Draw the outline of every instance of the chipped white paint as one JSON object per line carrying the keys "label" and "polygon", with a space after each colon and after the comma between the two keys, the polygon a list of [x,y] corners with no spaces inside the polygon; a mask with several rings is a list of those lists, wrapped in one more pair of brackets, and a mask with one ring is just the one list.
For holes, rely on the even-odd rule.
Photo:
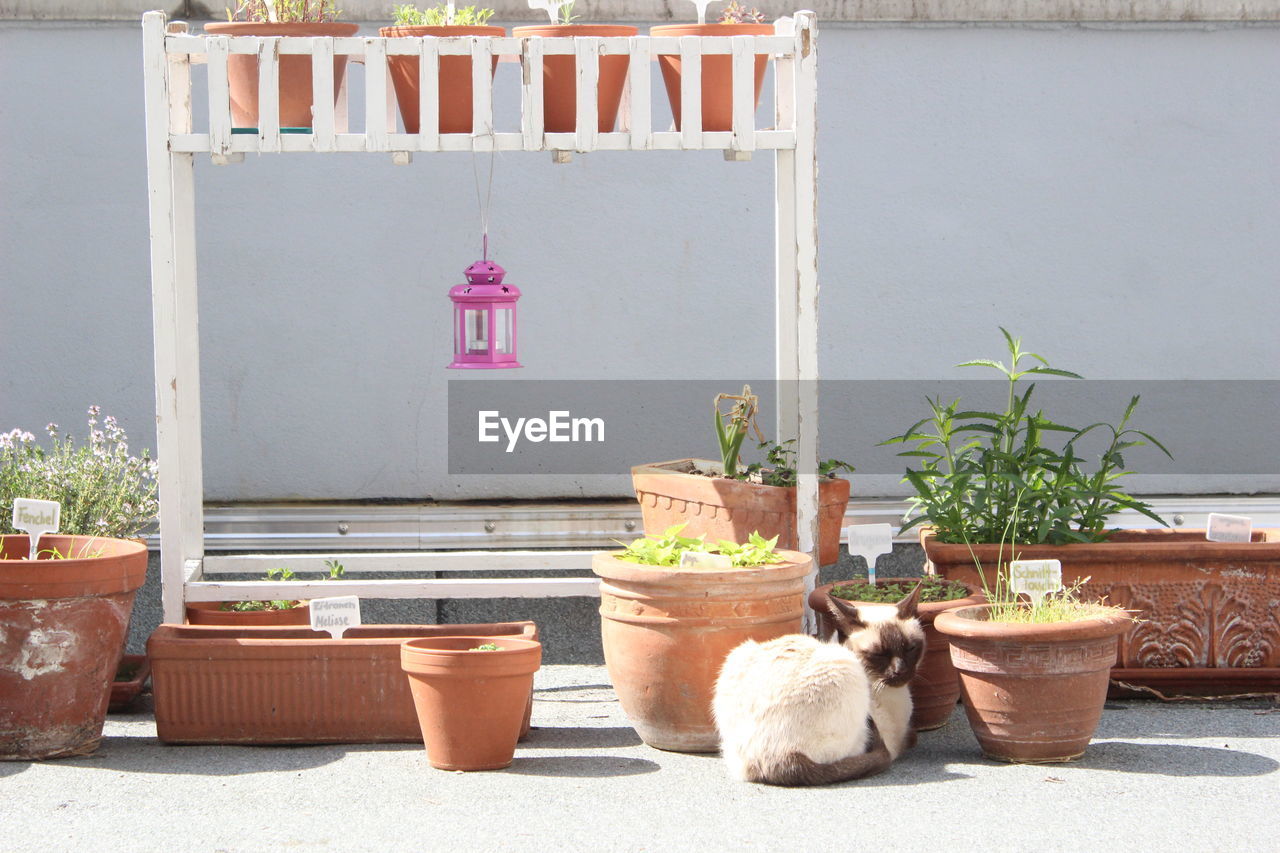
{"label": "chipped white paint", "polygon": [[[29,682],[38,677],[64,671],[66,664],[72,660],[76,652],[78,644],[76,635],[69,631],[47,628],[34,628],[29,633],[24,643],[17,661],[12,670]],[[48,602],[39,602],[47,607]]]}

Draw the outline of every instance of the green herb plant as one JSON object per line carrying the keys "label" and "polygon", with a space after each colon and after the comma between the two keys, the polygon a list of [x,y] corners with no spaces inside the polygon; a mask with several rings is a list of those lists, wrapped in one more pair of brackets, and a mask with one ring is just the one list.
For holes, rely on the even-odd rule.
{"label": "green herb plant", "polygon": [[[797,478],[795,460],[795,439],[789,439],[779,443],[762,442],[757,448],[765,452],[766,463],[753,463],[746,468],[744,479],[758,480],[765,485],[787,487],[797,486]],[[818,472],[820,478],[834,478],[840,472],[852,473],[856,470],[851,464],[837,459],[829,459],[819,463]]]}
{"label": "green herb plant", "polygon": [[722,11],[718,23],[753,23],[757,24],[766,22],[764,14],[756,8],[747,8],[736,0],[732,0]]}
{"label": "green herb plant", "polygon": [[494,643],[486,643],[472,648],[468,651],[494,651],[501,650],[501,646]]}
{"label": "green herb plant", "polygon": [[394,26],[483,26],[495,14],[495,10],[473,6],[451,8],[447,3],[441,3],[436,6],[419,10],[413,3],[393,6]]}
{"label": "green herb plant", "polygon": [[[788,439],[779,443],[771,443],[766,440],[756,420],[759,410],[759,400],[745,384],[740,395],[718,394],[713,401],[715,431],[721,458],[721,470],[726,478],[762,483],[771,486],[794,487],[797,483],[795,439]],[[756,462],[744,467],[741,463],[741,449],[747,436],[751,432],[755,433],[758,443],[757,448],[765,453],[766,462]],[[848,463],[837,459],[829,459],[818,464],[819,477],[835,477],[838,471],[854,472],[854,467]],[[731,401],[729,408],[722,411],[723,401]]]}
{"label": "green herb plant", "polygon": [[52,499],[60,504],[60,532],[64,534],[125,538],[137,537],[153,522],[158,508],[156,488],[157,465],[144,450],[140,457],[130,456],[126,432],[110,414],[102,418],[99,429],[100,408],[95,405],[88,408],[89,439],[86,445],[77,446],[70,435],[62,435],[56,423],[45,426],[51,444],[47,449],[36,443],[34,434],[17,428],[0,435],[0,534],[17,533],[11,523],[14,498]]}
{"label": "green herb plant", "polygon": [[[252,600],[248,601],[223,602],[220,609],[224,611],[253,612],[293,609],[307,603],[302,600]],[[293,571],[286,567],[268,569],[264,578],[269,581],[291,581],[299,579]],[[345,573],[344,566],[336,559],[325,560],[325,565],[328,573],[322,580],[342,580]]]}
{"label": "green herb plant", "polygon": [[[838,584],[833,587],[831,593],[835,597],[852,601],[879,603],[896,603],[910,594],[916,585],[916,580],[905,583],[889,583],[873,585],[860,583],[850,584]],[[965,598],[969,595],[968,589],[962,584],[944,579],[934,575],[926,575],[920,582],[921,590],[919,599],[920,603],[953,601]]]}
{"label": "green herb plant", "polygon": [[44,559],[55,560],[96,558],[102,556],[105,550],[104,546],[99,546],[90,550],[94,543],[92,539],[82,544],[78,552],[73,554],[70,546],[64,554],[56,547],[44,548],[37,550],[36,559]]}
{"label": "green herb plant", "polygon": [[336,6],[336,0],[241,0],[234,9],[226,6],[227,21],[286,23],[327,23],[336,20],[342,13]]}
{"label": "green herb plant", "polygon": [[719,554],[729,557],[732,567],[749,567],[781,562],[784,558],[776,552],[777,535],[767,540],[755,532],[750,534],[746,543],[739,544],[723,540],[713,544],[706,542],[703,536],[687,537],[679,535],[687,524],[681,523],[668,528],[660,536],[646,536],[633,540],[617,557],[622,560],[645,565],[668,567],[679,566],[684,553],[696,553]]}

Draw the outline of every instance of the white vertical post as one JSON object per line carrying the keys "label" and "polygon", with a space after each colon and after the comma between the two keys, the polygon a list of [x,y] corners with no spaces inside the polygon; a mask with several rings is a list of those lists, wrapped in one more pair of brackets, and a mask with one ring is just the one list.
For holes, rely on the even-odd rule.
{"label": "white vertical post", "polygon": [[387,101],[388,77],[386,43],[383,38],[366,38],[365,43],[365,134],[367,151],[381,152],[389,150],[388,141]]}
{"label": "white vertical post", "polygon": [[681,85],[681,117],[680,126],[682,148],[697,149],[702,148],[702,75],[701,71],[702,59],[700,48],[701,37],[692,36],[680,37]]}
{"label": "white vertical post", "polygon": [[229,44],[226,36],[209,36],[207,40],[207,66],[210,151],[215,160],[225,163],[231,147],[232,135],[232,121],[230,111],[228,80],[228,66]]}
{"label": "white vertical post", "polygon": [[492,105],[492,83],[493,75],[492,52],[492,40],[488,38],[468,37],[471,46],[472,66],[473,126],[473,151],[493,151],[495,141],[493,136],[494,128]]}
{"label": "white vertical post", "polygon": [[170,622],[182,622],[186,560],[199,561],[203,556],[202,473],[200,451],[200,409],[194,242],[193,154],[169,153],[171,110],[167,57],[165,51],[165,15],[151,11],[143,16],[145,100],[154,328],[161,546],[164,618]]}
{"label": "white vertical post", "polygon": [[648,149],[652,146],[651,125],[651,73],[650,64],[651,52],[648,37],[632,37],[630,41],[628,74],[629,98],[625,120],[631,136],[630,145],[631,149]]}
{"label": "white vertical post", "polygon": [[523,53],[522,58],[522,130],[524,151],[541,150],[543,146],[544,122],[543,61],[544,63],[542,38],[533,37],[522,40]]}
{"label": "white vertical post", "polygon": [[281,150],[280,139],[279,58],[279,37],[261,37],[258,54],[259,66],[258,117],[259,141],[259,151],[276,153]]}
{"label": "white vertical post", "polygon": [[421,57],[419,61],[419,149],[425,151],[438,151],[440,146],[439,125],[439,66],[438,39],[434,38],[417,39],[421,50]]}
{"label": "white vertical post", "polygon": [[316,37],[311,40],[312,48],[311,64],[313,89],[312,142],[313,150],[320,152],[331,152],[336,150],[335,120],[334,65],[333,39],[326,37]]}
{"label": "white vertical post", "polygon": [[576,147],[578,151],[587,152],[595,149],[599,123],[598,112],[598,93],[600,42],[599,38],[575,38],[576,105]]}
{"label": "white vertical post", "polygon": [[731,60],[732,94],[732,128],[731,151],[750,152],[755,151],[755,68],[756,56],[753,48],[754,36],[735,36],[731,38],[732,56]]}

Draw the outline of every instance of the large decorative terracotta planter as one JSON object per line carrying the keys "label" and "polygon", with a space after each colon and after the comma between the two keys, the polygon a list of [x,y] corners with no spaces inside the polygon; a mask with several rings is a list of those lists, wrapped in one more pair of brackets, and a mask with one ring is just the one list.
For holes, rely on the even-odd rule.
{"label": "large decorative terracotta planter", "polygon": [[146,546],[133,541],[83,536],[47,535],[40,538],[40,549],[56,549],[72,558],[26,560],[29,549],[27,535],[0,536],[0,760],[53,758],[91,753],[97,748],[109,702],[111,685],[121,658],[134,596],[145,580],[147,560]]}
{"label": "large decorative terracotta planter", "polygon": [[[703,131],[729,131],[733,129],[732,112],[732,56],[725,55],[705,55],[701,56],[702,74],[701,88],[702,126]],[[770,24],[713,23],[703,24],[660,25],[651,28],[649,35],[667,37],[697,36],[704,37],[728,37],[746,35],[774,35],[774,26]],[[681,59],[677,54],[659,54],[658,58],[677,130],[681,127]],[[754,79],[754,104],[758,106],[767,59],[765,54],[757,54],[755,58]]]}
{"label": "large decorative terracotta planter", "polygon": [[[954,711],[960,695],[959,679],[951,660],[949,643],[934,627],[934,620],[939,613],[985,602],[985,597],[977,587],[966,584],[970,594],[965,598],[942,602],[921,602],[918,606],[918,619],[924,629],[926,640],[925,651],[909,684],[909,688],[913,703],[912,726],[919,731],[937,729],[946,724]],[[862,581],[845,581],[819,586],[810,593],[808,603],[818,616],[819,636],[824,639],[831,637],[836,629],[827,606],[827,596],[835,586],[860,583]],[[914,584],[917,578],[889,578],[879,580],[880,584]],[[853,602],[857,604],[874,604],[869,602]]]}
{"label": "large decorative terracotta planter", "polygon": [[[313,99],[312,72],[312,58],[308,55],[281,55],[279,59],[279,124],[281,128],[311,128]],[[233,127],[256,128],[259,123],[259,70],[257,57],[249,54],[230,54],[227,61]],[[205,34],[232,36],[345,37],[354,35],[359,29],[355,23],[326,23],[212,22],[204,25]],[[335,102],[342,85],[348,59],[346,55],[335,54],[333,76]]]}
{"label": "large decorative terracotta planter", "polygon": [[[472,59],[465,54],[439,57],[438,82],[438,129],[440,133],[471,133],[473,129]],[[417,134],[420,129],[419,77],[420,61],[418,57],[395,55],[388,57],[388,64],[405,132]],[[384,37],[456,37],[463,36],[504,37],[505,29],[495,26],[423,26],[383,26],[378,33]],[[492,58],[492,71],[496,71],[498,56]]]}
{"label": "large decorative terracotta planter", "polygon": [[310,625],[310,612],[309,605],[305,604],[282,610],[240,611],[222,609],[225,602],[187,602],[185,608],[186,621],[191,625],[210,625],[254,627]]}
{"label": "large decorative terracotta planter", "polygon": [[[537,641],[512,637],[452,636],[408,640],[401,646],[401,665],[407,675],[429,764],[441,770],[494,770],[511,765],[534,675],[541,663],[541,646]],[[497,645],[499,649],[477,649],[483,644]]]}
{"label": "large decorative terracotta planter", "polygon": [[[640,503],[645,534],[658,535],[673,524],[686,523],[682,536],[705,535],[708,541],[725,540],[741,543],[754,531],[767,538],[778,536],[778,547],[792,549],[798,547],[796,528],[796,489],[690,473],[695,470],[718,470],[718,463],[699,459],[683,459],[632,467],[633,488]],[[819,486],[819,564],[827,565],[838,561],[842,525],[850,494],[849,480],[828,477],[821,480]]]}
{"label": "large decorative terracotta planter", "polygon": [[[300,627],[251,628],[161,625],[148,640],[158,738],[163,742],[186,744],[267,744],[419,742],[421,736],[410,690],[400,666],[400,645],[407,639],[464,634],[484,637],[513,636],[536,639],[537,629],[531,621],[474,625],[367,625],[349,629],[340,640]],[[527,723],[530,697],[526,695],[524,719]]]}
{"label": "large decorative terracotta planter", "polygon": [[765,566],[722,570],[646,566],[617,559],[612,553],[598,553],[593,558],[593,571],[600,577],[602,642],[607,669],[624,713],[644,742],[659,749],[686,752],[710,752],[718,750],[718,737],[711,711],[715,680],[728,653],[746,640],[764,641],[801,630],[806,578],[813,562],[800,552],[781,551],[784,562]]}
{"label": "large decorative terracotta planter", "polygon": [[[543,78],[544,132],[574,132],[576,128],[576,108],[577,74],[575,55],[543,55]],[[597,101],[598,133],[613,132],[629,65],[629,55],[599,56],[598,96]],[[512,35],[519,38],[628,37],[637,35],[637,27],[617,25],[587,25],[569,24],[514,27]]]}
{"label": "large decorative terracotta planter", "polygon": [[[1120,640],[1118,662],[1111,677],[1120,682],[1175,693],[1211,696],[1241,692],[1280,692],[1280,621],[1276,615],[1276,602],[1280,600],[1280,530],[1255,530],[1251,543],[1218,543],[1205,540],[1203,531],[1138,530],[1116,532],[1108,542],[1092,544],[1017,546],[1019,559],[1060,559],[1065,583],[1088,577],[1085,594],[1137,612],[1140,622],[1131,624]],[[941,576],[981,584],[967,545],[939,544],[933,536],[923,537],[926,555]],[[980,545],[973,548],[989,577],[1000,558],[998,545]],[[1006,545],[1003,560],[1011,559]]]}
{"label": "large decorative terracotta planter", "polygon": [[953,664],[959,672],[962,697],[968,719],[984,754],[998,760],[1030,763],[1067,761],[1083,754],[1097,726],[1107,694],[1110,667],[1115,663],[1117,639],[1131,622],[1123,615],[1049,624],[1014,624],[985,621],[989,605],[979,605],[939,613],[934,627],[949,641]]}

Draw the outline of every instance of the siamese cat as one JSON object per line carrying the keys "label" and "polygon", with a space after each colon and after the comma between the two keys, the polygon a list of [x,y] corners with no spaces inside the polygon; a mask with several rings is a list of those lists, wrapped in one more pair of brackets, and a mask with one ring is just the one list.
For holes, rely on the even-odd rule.
{"label": "siamese cat", "polygon": [[924,633],[916,617],[919,587],[896,605],[868,605],[860,608],[836,598],[828,601],[837,627],[838,641],[824,642],[805,635],[788,635],[763,643],[747,640],[727,656],[714,690],[713,713],[731,776],[746,781],[788,786],[825,784],[867,777],[884,771],[903,750],[915,742],[910,722],[912,705],[906,686],[923,651]]}

